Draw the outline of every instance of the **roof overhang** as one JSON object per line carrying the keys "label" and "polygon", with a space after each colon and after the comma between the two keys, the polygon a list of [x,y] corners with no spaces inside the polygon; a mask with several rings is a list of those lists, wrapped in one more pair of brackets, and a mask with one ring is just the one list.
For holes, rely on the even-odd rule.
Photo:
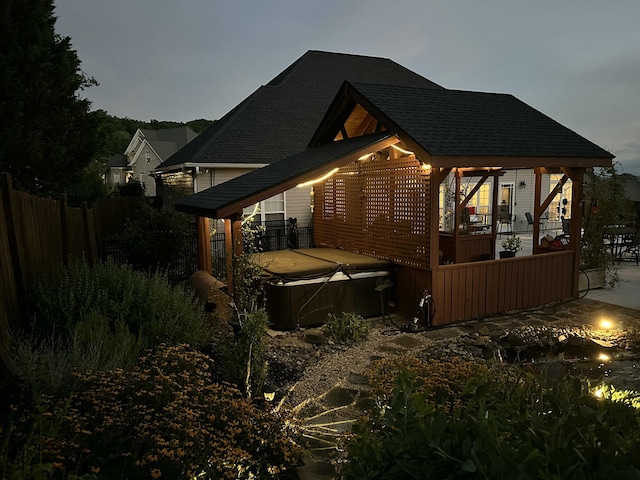
{"label": "roof overhang", "polygon": [[[434,167],[446,168],[467,167],[485,167],[508,168],[512,169],[517,168],[533,168],[538,167],[559,168],[563,167],[570,168],[580,168],[601,167],[612,166],[612,158],[588,158],[566,157],[514,157],[492,156],[431,156],[425,153],[427,157],[420,157],[429,163]],[[409,146],[412,142],[406,142]]]}
{"label": "roof overhang", "polygon": [[257,170],[248,173],[193,195],[178,200],[175,204],[176,210],[194,215],[212,218],[226,218],[241,213],[244,208],[304,183],[318,178],[332,170],[351,163],[366,155],[386,148],[398,142],[398,137],[389,131],[331,143],[311,148]]}

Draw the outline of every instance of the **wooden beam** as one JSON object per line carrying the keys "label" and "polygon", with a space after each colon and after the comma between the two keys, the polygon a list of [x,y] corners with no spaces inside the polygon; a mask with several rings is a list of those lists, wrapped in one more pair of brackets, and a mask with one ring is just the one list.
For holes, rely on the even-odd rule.
{"label": "wooden beam", "polygon": [[491,167],[514,168],[530,168],[543,166],[551,168],[570,167],[582,168],[604,166],[612,166],[612,158],[553,157],[514,157],[492,156],[443,156],[435,155],[431,157],[432,166],[447,167]]}
{"label": "wooden beam", "polygon": [[485,182],[489,177],[489,175],[484,175],[476,184],[472,190],[467,194],[465,198],[461,204],[461,208],[465,208],[468,203],[475,194]]}
{"label": "wooden beam", "polygon": [[196,217],[197,245],[198,270],[202,270],[212,275],[212,260],[209,218],[205,217]]}
{"label": "wooden beam", "polygon": [[229,294],[233,295],[234,287],[234,276],[233,274],[234,258],[243,254],[242,226],[242,212],[236,212],[236,213],[224,219],[225,231],[225,245],[227,276],[227,287]]}
{"label": "wooden beam", "polygon": [[232,295],[234,286],[233,281],[233,253],[232,224],[230,218],[224,218],[225,244],[226,271],[227,283],[227,289],[230,295],[231,293]]}
{"label": "wooden beam", "polygon": [[544,212],[549,206],[557,194],[561,192],[562,188],[569,178],[566,174],[564,174],[553,189],[546,198],[540,208],[541,212]]}
{"label": "wooden beam", "polygon": [[[430,205],[429,234],[430,250],[429,267],[433,273],[439,266],[439,254],[440,248],[439,243],[439,192],[441,183],[446,177],[451,169],[444,169],[432,168],[430,172]],[[432,277],[432,287],[436,285]]]}
{"label": "wooden beam", "polygon": [[533,212],[534,216],[533,233],[533,240],[532,251],[534,254],[540,243],[539,234],[539,220],[546,209],[542,209],[540,205],[540,201],[542,193],[542,179],[543,169],[537,168],[534,169],[535,177],[534,198],[533,203],[534,207]]}
{"label": "wooden beam", "polygon": [[[334,169],[356,161],[365,154],[385,149],[398,142],[398,138],[394,135],[366,147],[313,170],[309,171],[304,174],[249,196],[243,199],[220,208],[215,213],[215,218],[227,218],[246,207],[295,187],[300,184],[306,182],[316,179]],[[199,212],[193,211],[186,212],[196,214]]]}
{"label": "wooden beam", "polygon": [[371,114],[367,114],[358,127],[354,130],[354,137],[362,136],[369,133],[373,133],[376,121],[376,120]]}
{"label": "wooden beam", "polygon": [[582,200],[582,189],[584,173],[585,169],[576,169],[570,172],[572,180],[572,196],[571,211],[570,238],[571,246],[575,252],[573,274],[572,292],[574,298],[579,298],[579,273],[581,261],[580,249],[581,243],[582,215],[580,207]]}

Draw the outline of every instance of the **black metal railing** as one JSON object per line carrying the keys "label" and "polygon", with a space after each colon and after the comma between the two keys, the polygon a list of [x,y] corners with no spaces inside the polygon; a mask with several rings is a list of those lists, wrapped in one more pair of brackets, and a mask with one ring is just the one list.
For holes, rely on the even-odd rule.
{"label": "black metal railing", "polygon": [[[287,221],[276,221],[274,222],[265,222],[264,227],[256,236],[256,246],[259,251],[270,251],[283,250],[289,248],[313,248],[313,227],[298,227]],[[174,283],[185,280],[197,270],[197,239],[190,235],[184,252],[176,256],[171,263],[166,272],[170,281]],[[226,274],[226,264],[225,233],[217,233],[211,236],[212,274],[219,278],[224,278]],[[118,263],[129,263],[129,253],[132,247],[126,241],[116,237],[107,238],[102,240],[102,251],[104,259],[110,259]]]}

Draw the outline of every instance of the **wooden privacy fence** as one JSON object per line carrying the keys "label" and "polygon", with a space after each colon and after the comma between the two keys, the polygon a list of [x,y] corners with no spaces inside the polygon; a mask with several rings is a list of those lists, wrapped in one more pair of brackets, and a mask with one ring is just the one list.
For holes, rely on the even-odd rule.
{"label": "wooden privacy fence", "polygon": [[101,237],[116,233],[121,230],[126,219],[140,205],[140,197],[122,197],[107,199],[93,208],[83,208],[67,207],[65,199],[55,200],[35,196],[12,189],[10,175],[0,173],[0,357],[5,366],[10,365],[6,346],[10,329],[21,324],[24,318],[28,286],[43,276],[54,274],[69,258],[85,258],[90,262],[98,260],[101,254]]}
{"label": "wooden privacy fence", "polygon": [[571,251],[558,252],[490,261],[448,265],[439,267],[435,276],[433,288],[436,311],[434,323],[440,325],[458,321],[488,316],[513,310],[520,310],[542,305],[572,297],[575,253]]}

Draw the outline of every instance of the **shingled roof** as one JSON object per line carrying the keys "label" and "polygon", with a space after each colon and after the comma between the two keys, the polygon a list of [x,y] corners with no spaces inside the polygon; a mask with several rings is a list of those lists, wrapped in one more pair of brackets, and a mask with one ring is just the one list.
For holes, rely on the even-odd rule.
{"label": "shingled roof", "polygon": [[[304,175],[314,170],[317,176],[338,164],[355,160],[350,155],[365,148],[379,149],[381,140],[390,140],[387,145],[399,140],[415,149],[420,158],[422,153],[432,161],[437,158],[441,166],[492,166],[484,163],[488,157],[497,162],[497,166],[524,167],[549,166],[557,160],[557,166],[583,166],[610,165],[613,155],[521,101],[511,95],[465,91],[385,85],[362,84],[345,82],[328,111],[307,149],[272,164],[196,194],[177,201],[176,208],[185,212],[218,218],[292,187],[305,180]],[[338,111],[351,103],[343,101],[348,97],[359,103],[387,128],[385,132],[333,142],[336,132],[335,119],[345,119],[345,112]]]}
{"label": "shingled roof", "polygon": [[[352,97],[389,129],[412,141],[432,157],[541,157],[610,159],[614,156],[605,150],[509,94],[488,93],[456,90],[419,88],[393,85],[345,83],[334,103],[340,105],[343,97]],[[314,138],[314,142],[323,136],[322,125]],[[327,131],[324,136],[328,139],[335,135],[336,131]],[[534,165],[521,165],[528,168]]]}
{"label": "shingled roof", "polygon": [[298,184],[322,175],[329,168],[338,167],[356,160],[362,155],[385,148],[397,142],[396,136],[388,131],[335,142],[308,149],[264,167],[250,172],[193,195],[179,199],[176,203],[176,209],[183,212],[214,218],[223,218],[274,194],[269,191],[276,188],[281,191],[294,187]]}
{"label": "shingled roof", "polygon": [[261,87],[232,110],[159,166],[158,171],[168,171],[185,166],[213,166],[217,163],[253,165],[257,166],[275,162],[305,149],[341,85],[345,81],[442,89],[440,86],[389,59],[384,58],[316,51],[308,51],[267,84]]}

